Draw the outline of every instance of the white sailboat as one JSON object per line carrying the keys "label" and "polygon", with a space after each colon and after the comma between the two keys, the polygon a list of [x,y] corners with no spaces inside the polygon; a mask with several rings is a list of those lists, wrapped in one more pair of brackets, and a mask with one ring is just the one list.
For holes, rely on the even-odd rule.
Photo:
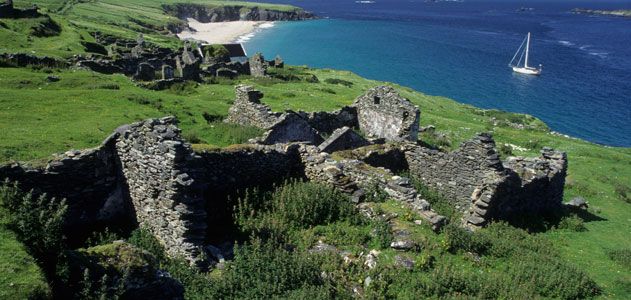
{"label": "white sailboat", "polygon": [[[509,66],[514,72],[523,74],[534,75],[540,75],[542,71],[542,66],[540,63],[539,68],[529,67],[528,65],[529,59],[529,55],[530,41],[531,33],[529,32],[527,36],[518,49],[513,58],[509,64]],[[513,63],[517,57],[521,52],[521,54],[516,64]],[[524,66],[520,66],[523,58],[524,60]],[[525,42],[525,48],[523,47]]]}

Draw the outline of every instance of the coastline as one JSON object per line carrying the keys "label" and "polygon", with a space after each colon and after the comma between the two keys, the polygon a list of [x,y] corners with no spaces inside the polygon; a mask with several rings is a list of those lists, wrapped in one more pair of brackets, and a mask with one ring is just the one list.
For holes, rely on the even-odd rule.
{"label": "coastline", "polygon": [[259,30],[273,27],[274,22],[258,21],[237,21],[217,22],[203,23],[191,18],[187,18],[188,26],[195,31],[186,30],[176,35],[182,40],[192,39],[211,44],[242,43],[253,37]]}

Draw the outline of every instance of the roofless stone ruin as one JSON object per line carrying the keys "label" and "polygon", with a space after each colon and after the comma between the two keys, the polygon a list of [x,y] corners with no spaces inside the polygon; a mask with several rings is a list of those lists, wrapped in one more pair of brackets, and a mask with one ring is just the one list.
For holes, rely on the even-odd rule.
{"label": "roofless stone ruin", "polygon": [[[332,112],[274,112],[262,102],[263,94],[249,86],[240,85],[235,88],[236,97],[225,122],[258,127],[267,131],[244,146],[196,153],[182,137],[175,118],[152,119],[120,127],[97,148],[66,152],[50,161],[45,167],[30,167],[19,163],[0,166],[0,177],[20,182],[23,188],[68,199],[70,214],[66,225],[77,235],[77,230],[128,223],[136,223],[150,230],[165,247],[169,255],[184,257],[194,264],[198,263],[207,246],[220,234],[222,226],[232,218],[227,212],[228,198],[247,188],[269,186],[291,178],[305,179],[325,184],[348,194],[351,200],[361,206],[367,191],[376,186],[392,198],[416,212],[427,226],[438,231],[445,221],[412,185],[410,179],[394,174],[404,170],[428,186],[444,195],[462,215],[461,225],[474,230],[493,220],[506,219],[526,213],[543,213],[561,207],[567,166],[566,154],[545,147],[537,158],[510,157],[501,162],[491,134],[482,133],[465,142],[457,150],[446,152],[429,148],[418,142],[420,110],[391,87],[381,86],[369,90],[348,106]],[[331,154],[341,150],[353,151],[353,159]]]}

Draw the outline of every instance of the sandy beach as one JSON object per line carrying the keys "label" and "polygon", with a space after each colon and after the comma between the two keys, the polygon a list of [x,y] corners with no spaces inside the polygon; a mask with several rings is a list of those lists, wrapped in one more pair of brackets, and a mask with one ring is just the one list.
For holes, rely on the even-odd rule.
{"label": "sandy beach", "polygon": [[218,44],[236,42],[241,36],[246,36],[252,33],[259,27],[267,23],[266,22],[256,21],[235,21],[227,22],[205,23],[201,23],[194,19],[188,18],[189,27],[193,28],[197,32],[187,31],[182,32],[177,36],[181,39],[190,39],[190,38],[206,42],[210,44]]}

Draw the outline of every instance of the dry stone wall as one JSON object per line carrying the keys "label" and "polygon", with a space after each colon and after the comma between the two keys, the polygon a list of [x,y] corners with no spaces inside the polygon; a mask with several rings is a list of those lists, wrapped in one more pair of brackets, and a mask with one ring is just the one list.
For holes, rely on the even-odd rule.
{"label": "dry stone wall", "polygon": [[236,97],[233,104],[229,110],[229,114],[225,121],[246,126],[252,126],[265,129],[268,129],[278,122],[280,114],[272,112],[270,108],[260,102],[263,97],[263,93],[254,89],[253,87],[244,85],[238,85],[235,89]]}
{"label": "dry stone wall", "polygon": [[420,110],[408,100],[400,96],[394,88],[386,86],[380,86],[371,89],[366,93],[356,99],[353,105],[357,110],[359,128],[370,137],[383,138],[389,141],[416,141],[418,137],[418,133],[420,116]]}
{"label": "dry stone wall", "polygon": [[208,228],[207,235],[210,239],[222,238],[231,221],[232,214],[231,210],[235,200],[248,189],[256,188],[267,189],[275,185],[281,184],[291,178],[303,178],[302,166],[297,151],[297,145],[278,144],[276,145],[246,145],[218,151],[203,152],[198,154],[200,158],[194,163],[202,170],[197,177],[199,181],[204,183],[204,200],[207,208],[207,220]]}
{"label": "dry stone wall", "polygon": [[127,224],[133,216],[129,212],[129,208],[125,194],[125,187],[121,179],[121,175],[118,171],[118,164],[114,149],[114,139],[110,138],[97,148],[82,150],[72,150],[58,156],[52,160],[44,167],[32,167],[17,163],[0,166],[0,180],[8,179],[19,182],[21,189],[26,191],[33,190],[36,195],[46,193],[48,196],[66,200],[69,207],[69,216],[66,221],[66,229],[72,229],[74,234],[70,238],[70,243],[82,238],[91,231],[98,227]]}
{"label": "dry stone wall", "polygon": [[175,119],[171,117],[149,120],[117,128],[118,137],[116,144],[116,150],[121,162],[121,168],[124,175],[137,220],[144,227],[151,231],[165,247],[167,253],[173,256],[181,256],[191,261],[197,260],[204,242],[206,230],[206,213],[203,198],[203,186],[193,178],[196,171],[192,163],[194,159],[193,150],[180,139],[180,131],[175,125]]}
{"label": "dry stone wall", "polygon": [[312,127],[322,133],[330,134],[337,129],[343,127],[358,128],[357,116],[357,112],[355,107],[346,106],[338,110],[331,112],[299,112],[300,115],[307,120]]}
{"label": "dry stone wall", "polygon": [[359,160],[344,160],[338,161],[334,159],[327,152],[320,152],[317,147],[306,145],[300,148],[301,158],[303,162],[305,176],[310,180],[326,184],[351,195],[354,202],[359,202],[364,199],[366,190],[370,190],[376,187],[383,190],[392,198],[403,203],[418,213],[420,217],[426,220],[433,230],[439,230],[446,220],[444,216],[439,215],[432,210],[429,203],[418,194],[411,184],[409,179],[392,174],[387,168],[374,168]]}
{"label": "dry stone wall", "polygon": [[480,134],[473,139],[463,143],[459,149],[448,153],[415,145],[408,145],[405,155],[411,174],[430,187],[438,191],[451,201],[456,209],[463,213],[463,223],[472,228],[483,226],[493,219],[508,219],[517,215],[529,213],[542,213],[558,209],[562,202],[564,182],[567,168],[567,159],[565,153],[545,148],[540,158],[511,158],[503,165],[495,148],[495,143],[490,134]]}
{"label": "dry stone wall", "polygon": [[411,173],[431,187],[439,191],[449,199],[453,201],[454,206],[460,211],[464,211],[469,208],[471,196],[475,189],[482,185],[486,178],[503,171],[502,165],[499,156],[495,150],[495,144],[489,134],[481,134],[470,140],[463,143],[460,148],[452,152],[444,152],[411,144],[405,156]]}

